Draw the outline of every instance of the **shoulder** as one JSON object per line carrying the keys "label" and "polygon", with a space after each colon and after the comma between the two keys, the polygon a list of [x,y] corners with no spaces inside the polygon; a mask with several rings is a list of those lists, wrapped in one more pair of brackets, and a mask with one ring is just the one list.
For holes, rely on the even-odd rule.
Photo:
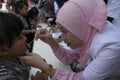
{"label": "shoulder", "polygon": [[4,76],[8,74],[8,70],[6,66],[2,64],[0,64],[0,76]]}
{"label": "shoulder", "polygon": [[19,80],[19,78],[17,74],[14,70],[10,69],[10,67],[0,63],[0,80],[8,80],[6,79],[12,80],[14,77],[15,80]]}
{"label": "shoulder", "polygon": [[18,63],[13,62],[9,60],[6,60],[0,59],[0,80],[8,80],[6,79],[10,80],[14,80],[12,79],[17,80],[21,80],[19,79],[27,80],[28,78],[29,72],[27,67]]}
{"label": "shoulder", "polygon": [[120,36],[120,32],[116,29],[116,27],[109,22],[108,23],[105,28],[102,32],[98,32],[93,39],[93,40],[89,49],[90,51],[93,50],[91,51],[96,53],[100,50],[104,48],[104,49],[110,47],[110,46],[114,46],[118,44],[120,44],[120,37],[117,36]]}

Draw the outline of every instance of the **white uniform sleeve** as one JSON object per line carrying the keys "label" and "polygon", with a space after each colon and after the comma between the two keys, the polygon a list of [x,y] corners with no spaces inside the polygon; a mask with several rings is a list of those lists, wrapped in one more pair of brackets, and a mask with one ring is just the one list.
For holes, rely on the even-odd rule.
{"label": "white uniform sleeve", "polygon": [[85,80],[103,80],[107,77],[111,75],[117,75],[115,74],[120,73],[120,67],[119,69],[120,65],[120,45],[112,45],[112,47],[108,47],[104,48],[101,50],[100,50],[99,54],[95,57],[94,58],[88,65],[84,71],[83,70],[83,75],[85,78]]}
{"label": "white uniform sleeve", "polygon": [[108,12],[108,16],[114,18],[118,18],[120,15],[120,0],[108,0],[107,7]]}

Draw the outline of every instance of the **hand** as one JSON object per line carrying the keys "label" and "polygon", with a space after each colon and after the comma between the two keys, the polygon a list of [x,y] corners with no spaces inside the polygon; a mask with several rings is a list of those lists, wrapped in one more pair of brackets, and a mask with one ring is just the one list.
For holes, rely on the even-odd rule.
{"label": "hand", "polygon": [[42,75],[43,75],[43,73],[39,71],[38,70],[34,77],[32,74],[31,79],[32,80],[49,80],[47,79],[48,77],[44,79]]}
{"label": "hand", "polygon": [[49,31],[39,28],[38,29],[35,34],[35,40],[39,39],[38,38],[42,40],[44,42],[50,45],[50,46],[54,52],[58,50],[59,46],[59,45],[53,38]]}
{"label": "hand", "polygon": [[38,38],[45,42],[46,43],[52,43],[50,42],[55,40],[53,39],[52,36],[48,30],[47,32],[47,28],[43,29],[42,28],[38,28],[35,34],[35,38],[37,41]]}
{"label": "hand", "polygon": [[34,77],[32,74],[31,79],[32,80],[41,80],[40,72],[38,70]]}
{"label": "hand", "polygon": [[19,57],[27,64],[27,65],[35,67],[40,69],[44,71],[46,71],[49,67],[49,65],[45,62],[41,56],[35,53],[27,53],[26,56]]}

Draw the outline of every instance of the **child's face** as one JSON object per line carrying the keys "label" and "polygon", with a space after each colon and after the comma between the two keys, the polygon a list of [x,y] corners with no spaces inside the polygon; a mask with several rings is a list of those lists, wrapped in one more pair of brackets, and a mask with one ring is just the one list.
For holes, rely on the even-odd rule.
{"label": "child's face", "polygon": [[26,49],[27,51],[26,42],[26,38],[24,34],[23,36],[22,32],[15,40],[13,44],[10,48],[7,49],[7,55],[14,57],[15,56],[16,57],[17,56],[21,56],[25,55]]}
{"label": "child's face", "polygon": [[80,46],[81,42],[81,40],[75,36],[72,32],[69,31],[60,24],[58,22],[57,24],[60,29],[62,33],[62,35],[61,36],[64,41],[67,45],[68,46],[72,48],[73,49],[78,48]]}
{"label": "child's face", "polygon": [[26,16],[28,13],[28,6],[24,5],[25,6],[21,9],[19,9],[19,14],[23,16]]}

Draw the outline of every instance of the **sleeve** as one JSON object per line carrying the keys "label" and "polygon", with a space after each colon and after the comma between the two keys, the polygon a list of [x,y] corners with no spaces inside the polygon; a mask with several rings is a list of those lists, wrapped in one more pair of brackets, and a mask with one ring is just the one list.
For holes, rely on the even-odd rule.
{"label": "sleeve", "polygon": [[[116,46],[111,46],[113,47],[108,47],[101,50],[100,51],[98,55],[91,61],[93,62],[90,62],[86,68],[81,72],[77,73],[71,72],[67,72],[57,69],[55,74],[52,78],[52,80],[103,80],[107,77],[112,75],[116,75],[116,73],[120,73],[120,67],[119,69],[120,65],[120,52],[119,54],[120,50],[120,47]],[[70,57],[69,60],[71,59]]]}
{"label": "sleeve", "polygon": [[55,56],[61,61],[66,64],[70,64],[74,61],[78,60],[79,58],[79,56],[73,53],[73,51],[66,49],[62,46],[60,45],[58,50],[55,52]]}
{"label": "sleeve", "polygon": [[77,73],[71,72],[67,72],[60,70],[57,69],[55,74],[52,79],[53,80],[85,80],[83,76],[83,73],[81,72]]}
{"label": "sleeve", "polygon": [[14,71],[10,69],[6,66],[2,65],[0,65],[0,80],[20,80],[19,77],[19,75]]}
{"label": "sleeve", "polygon": [[103,80],[107,77],[114,75],[116,75],[118,72],[120,75],[120,67],[119,69],[120,65],[120,45],[116,46],[112,46],[102,49],[99,53],[93,60],[92,62],[88,64],[88,65],[83,72],[83,76],[85,77],[85,80]]}
{"label": "sleeve", "polygon": [[120,9],[119,11],[120,7],[120,0],[108,0],[107,8],[108,12],[108,16],[114,18],[118,18],[120,14]]}

